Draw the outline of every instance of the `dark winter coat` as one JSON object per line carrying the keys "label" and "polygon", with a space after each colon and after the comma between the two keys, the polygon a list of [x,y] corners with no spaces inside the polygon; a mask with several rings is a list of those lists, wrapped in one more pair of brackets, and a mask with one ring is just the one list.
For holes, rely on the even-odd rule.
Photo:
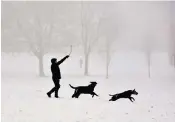
{"label": "dark winter coat", "polygon": [[55,63],[52,63],[51,67],[52,77],[54,77],[60,79],[61,79],[61,74],[59,66],[67,57],[68,59],[68,56],[65,56],[64,58],[59,61]]}

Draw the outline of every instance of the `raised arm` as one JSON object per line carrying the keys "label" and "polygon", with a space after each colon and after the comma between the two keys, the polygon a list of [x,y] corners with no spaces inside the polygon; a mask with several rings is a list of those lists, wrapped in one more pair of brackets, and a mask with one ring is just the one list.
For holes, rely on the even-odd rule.
{"label": "raised arm", "polygon": [[65,59],[69,57],[69,55],[66,56],[59,61],[58,60],[57,65],[59,65],[63,62],[64,62]]}

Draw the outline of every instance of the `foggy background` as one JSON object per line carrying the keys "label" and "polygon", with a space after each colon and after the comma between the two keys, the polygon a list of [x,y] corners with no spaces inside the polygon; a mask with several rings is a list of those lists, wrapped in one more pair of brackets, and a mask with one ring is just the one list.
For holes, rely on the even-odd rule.
{"label": "foggy background", "polygon": [[[130,72],[131,75],[133,72],[145,74],[151,70],[156,71],[152,74],[158,73],[158,75],[170,75],[174,69],[175,64],[174,55],[175,51],[174,26],[174,2],[115,2],[117,1],[109,2],[80,2],[63,2],[59,1],[51,2],[46,1],[44,2],[2,2],[2,74],[3,74],[15,71],[16,74],[21,73],[16,70],[22,69],[23,74],[29,74],[33,72],[41,76],[50,75],[50,58],[55,57],[60,58],[65,55],[70,51],[70,45],[73,45],[73,51],[72,55],[69,59],[71,63],[66,63],[70,67],[62,71],[65,74],[75,74],[73,71],[80,67],[77,65],[82,62],[82,66],[81,71],[76,74],[90,75],[106,75],[106,77],[111,74],[115,75],[122,72]],[[94,67],[96,69],[94,74],[93,69]],[[14,59],[6,59],[10,57]],[[148,68],[152,66],[152,70]],[[151,73],[147,74],[151,77]]]}
{"label": "foggy background", "polygon": [[[175,116],[175,47],[175,2],[155,2],[151,1],[143,2],[107,2],[109,1],[97,2],[92,1],[86,2],[67,2],[55,1],[50,2],[46,1],[34,2],[18,2],[2,1],[1,26],[1,58],[2,110],[2,122],[98,122],[138,122],[142,121],[149,122],[175,122]],[[50,68],[51,64],[51,58],[56,58],[59,60],[70,53],[72,45],[72,52],[69,58],[64,61],[60,66],[62,77],[60,81],[59,99],[53,98],[48,98],[46,94],[54,85],[52,79]],[[100,96],[92,98],[90,95],[83,95],[78,99],[72,99],[73,89],[69,88],[69,84],[75,86],[88,85],[90,81],[97,81],[97,85],[94,91]],[[125,99],[118,100],[114,102],[109,102],[110,94],[120,93],[127,90],[132,90],[135,88],[139,94],[133,97],[137,100],[133,103]]]}

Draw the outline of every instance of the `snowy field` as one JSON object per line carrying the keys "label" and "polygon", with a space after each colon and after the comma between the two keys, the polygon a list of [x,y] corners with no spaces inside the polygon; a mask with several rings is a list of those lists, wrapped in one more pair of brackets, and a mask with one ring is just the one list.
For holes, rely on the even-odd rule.
{"label": "snowy field", "polygon": [[[60,67],[63,72],[63,77],[61,81],[61,86],[59,94],[60,99],[55,99],[54,97],[50,99],[46,96],[46,92],[52,88],[53,86],[49,72],[50,62],[45,59],[44,66],[47,77],[41,78],[37,76],[37,59],[25,55],[13,57],[12,56],[2,55],[2,111],[2,122],[175,122],[175,79],[173,70],[168,64],[166,60],[160,60],[154,66],[152,70],[153,75],[151,79],[148,79],[146,65],[144,62],[144,57],[133,58],[133,53],[131,57],[136,60],[128,59],[123,60],[123,59],[130,56],[124,56],[120,55],[116,56],[118,60],[111,62],[110,71],[111,74],[117,74],[112,76],[107,80],[103,75],[105,66],[105,62],[101,61],[101,58],[94,57],[90,67],[91,76],[85,78],[82,74],[82,69],[78,68],[78,59],[73,56],[69,59]],[[83,95],[78,99],[72,99],[73,89],[70,88],[68,84],[77,85],[87,85],[92,80],[96,80],[98,84],[95,91],[99,96],[92,99],[90,95]],[[135,88],[139,94],[136,96],[132,96],[137,100],[132,103],[127,99],[123,99],[113,102],[108,102],[109,98],[108,94],[112,94]],[[131,61],[126,62],[127,60]],[[165,59],[165,57],[161,58]]]}

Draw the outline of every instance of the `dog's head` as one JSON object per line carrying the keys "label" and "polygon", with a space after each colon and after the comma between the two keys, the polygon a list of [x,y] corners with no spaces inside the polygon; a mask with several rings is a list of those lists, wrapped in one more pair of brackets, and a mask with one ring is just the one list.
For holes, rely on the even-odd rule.
{"label": "dog's head", "polygon": [[138,91],[137,93],[135,89],[133,91],[132,89],[132,94],[137,95],[138,95]]}
{"label": "dog's head", "polygon": [[90,85],[95,87],[97,84],[97,82],[93,81],[89,82],[92,83]]}

